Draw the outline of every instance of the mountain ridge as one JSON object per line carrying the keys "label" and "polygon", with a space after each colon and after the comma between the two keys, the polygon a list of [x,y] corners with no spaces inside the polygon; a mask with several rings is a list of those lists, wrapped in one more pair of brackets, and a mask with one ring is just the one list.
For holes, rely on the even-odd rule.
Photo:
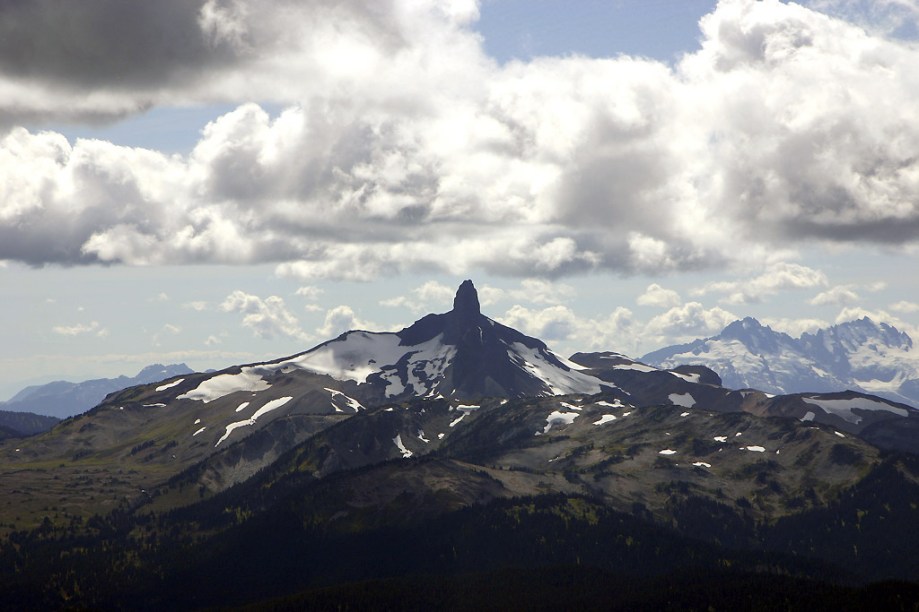
{"label": "mountain ridge", "polygon": [[0,402],[0,409],[15,412],[27,412],[63,419],[83,413],[103,401],[107,395],[136,385],[151,383],[178,375],[194,373],[185,363],[168,365],[152,364],[144,367],[133,378],[123,375],[113,378],[92,379],[80,382],[73,382],[61,380],[39,385],[32,385],[25,387],[5,402]]}
{"label": "mountain ridge", "polygon": [[703,365],[717,372],[726,386],[734,388],[752,388],[771,393],[833,392],[849,389],[877,395],[899,402],[919,405],[919,353],[914,353],[912,339],[907,334],[886,323],[877,323],[867,317],[839,324],[794,338],[782,332],[775,331],[750,316],[727,325],[718,335],[656,350],[641,357],[641,361],[659,367],[674,367],[678,365]]}

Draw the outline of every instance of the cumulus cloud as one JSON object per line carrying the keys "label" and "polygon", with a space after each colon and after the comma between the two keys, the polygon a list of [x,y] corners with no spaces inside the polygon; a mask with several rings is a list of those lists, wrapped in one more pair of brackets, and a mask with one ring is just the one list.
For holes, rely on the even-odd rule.
{"label": "cumulus cloud", "polygon": [[696,292],[699,296],[708,293],[720,293],[725,295],[720,301],[729,304],[747,304],[761,302],[765,297],[777,294],[782,291],[806,289],[824,286],[828,283],[826,275],[821,271],[796,263],[779,262],[770,266],[767,270],[757,276],[739,281],[726,281],[711,283]]}
{"label": "cumulus cloud", "polygon": [[669,308],[678,306],[683,302],[677,291],[666,289],[655,283],[653,283],[647,287],[644,293],[635,300],[640,305],[651,306],[663,308]]}
{"label": "cumulus cloud", "polygon": [[298,320],[287,308],[283,299],[277,296],[270,296],[264,299],[258,296],[246,293],[240,290],[236,290],[226,298],[220,307],[223,312],[243,314],[242,325],[252,330],[256,336],[265,339],[271,339],[277,337],[294,339],[303,341],[310,340],[311,336],[301,328]]}
{"label": "cumulus cloud", "polygon": [[582,323],[570,308],[563,306],[553,306],[540,310],[532,310],[520,305],[514,305],[501,319],[502,323],[548,342],[571,339],[575,334]]}
{"label": "cumulus cloud", "polygon": [[302,286],[295,291],[295,295],[303,297],[310,301],[314,301],[318,299],[324,292],[322,289],[314,286]]}
{"label": "cumulus cloud", "polygon": [[180,334],[182,330],[181,327],[170,323],[165,323],[152,337],[151,341],[154,346],[161,346],[163,335],[170,335],[174,336]]}
{"label": "cumulus cloud", "polygon": [[573,287],[564,283],[535,278],[521,280],[519,288],[510,290],[507,295],[512,299],[541,304],[560,304],[570,300],[576,295]]}
{"label": "cumulus cloud", "polygon": [[519,305],[515,305],[502,316],[498,318],[499,322],[545,341],[551,347],[569,347],[576,346],[578,350],[606,350],[627,351],[636,345],[636,334],[639,330],[631,311],[626,308],[620,307],[604,317],[596,318],[588,318],[580,317],[569,307],[561,305],[550,306],[542,309],[532,309]]}
{"label": "cumulus cloud", "polygon": [[904,313],[908,313],[919,312],[919,303],[902,300],[890,305],[890,309],[895,312]]}
{"label": "cumulus cloud", "polygon": [[855,303],[860,300],[860,296],[856,291],[855,285],[839,285],[820,293],[807,302],[812,305],[843,305]]}
{"label": "cumulus cloud", "polygon": [[686,342],[699,338],[713,336],[721,331],[730,323],[740,318],[735,315],[718,307],[707,309],[699,302],[687,302],[652,318],[647,324],[644,331],[645,335],[655,343],[659,345]]}
{"label": "cumulus cloud", "polygon": [[268,5],[251,0],[164,0],[156,2],[123,2],[116,0],[90,0],[62,3],[50,0],[0,4],[0,87],[4,94],[0,113],[19,120],[52,119],[109,120],[159,104],[207,102],[222,99],[251,98],[254,92],[271,99],[293,100],[295,91],[283,78],[317,85],[347,87],[349,82],[371,74],[390,55],[397,55],[413,37],[405,35],[411,28],[442,24],[446,31],[474,17],[474,11],[462,18],[421,3],[363,0],[343,2],[279,0]]}
{"label": "cumulus cloud", "polygon": [[[915,245],[919,236],[919,115],[913,102],[919,94],[919,49],[829,14],[792,3],[723,0],[700,23],[701,48],[672,65],[640,58],[545,57],[499,65],[486,56],[473,26],[479,7],[473,0],[306,1],[202,0],[131,3],[101,0],[67,3],[37,0],[0,5],[0,127],[73,118],[112,118],[153,106],[219,102],[244,103],[209,123],[191,154],[184,157],[13,127],[0,138],[0,259],[31,264],[88,264],[277,263],[277,275],[309,282],[326,277],[359,281],[412,272],[459,274],[479,270],[498,275],[550,279],[597,270],[638,273],[690,270],[733,263],[763,265],[777,250],[825,243]],[[732,304],[749,303],[786,288],[814,288],[827,282],[819,272],[789,263],[754,282],[711,288]]]}
{"label": "cumulus cloud", "polygon": [[447,308],[452,304],[456,289],[435,281],[428,281],[413,290],[409,294],[380,301],[380,305],[391,307],[403,307],[417,313],[430,310],[434,307]]}
{"label": "cumulus cloud", "polygon": [[57,334],[67,336],[79,336],[83,335],[94,334],[100,337],[104,337],[108,335],[108,331],[104,328],[95,320],[88,324],[77,324],[69,326],[65,325],[52,327],[52,331]]}
{"label": "cumulus cloud", "polygon": [[322,338],[333,338],[345,332],[353,330],[375,330],[377,326],[371,322],[360,319],[352,308],[346,305],[339,305],[327,311],[324,321],[322,326],[318,327],[316,331]]}

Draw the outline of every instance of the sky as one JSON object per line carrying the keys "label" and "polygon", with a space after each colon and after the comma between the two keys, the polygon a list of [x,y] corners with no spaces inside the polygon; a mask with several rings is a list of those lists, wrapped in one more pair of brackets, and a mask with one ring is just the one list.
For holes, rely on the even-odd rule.
{"label": "sky", "polygon": [[563,2],[552,0],[209,0],[33,0],[0,5],[0,400],[29,384],[134,374],[147,364],[184,362],[199,371],[298,353],[350,329],[397,330],[429,312],[446,312],[462,279],[474,279],[486,315],[542,339],[558,352],[613,350],[637,357],[660,347],[716,334],[731,321],[750,315],[792,336],[869,315],[919,338],[919,70],[919,3],[915,0],[817,0],[795,3],[772,0],[639,0]]}

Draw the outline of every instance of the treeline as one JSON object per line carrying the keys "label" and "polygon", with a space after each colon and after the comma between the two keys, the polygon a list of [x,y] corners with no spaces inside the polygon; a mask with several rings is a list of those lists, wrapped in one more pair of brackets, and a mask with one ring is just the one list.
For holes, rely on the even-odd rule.
{"label": "treeline", "polygon": [[[730,549],[684,536],[669,528],[630,515],[614,512],[597,502],[585,498],[554,495],[527,499],[501,500],[484,506],[472,507],[407,526],[380,527],[348,534],[305,523],[294,502],[206,538],[197,524],[191,529],[148,516],[142,525],[118,515],[94,520],[85,529],[55,528],[49,522],[29,534],[17,534],[0,552],[3,569],[0,587],[3,608],[53,609],[68,605],[133,609],[175,609],[241,605],[299,592],[372,581],[393,587],[424,584],[427,580],[447,584],[458,575],[475,575],[488,582],[508,570],[520,571],[516,583],[508,583],[508,595],[529,590],[547,567],[562,567],[569,578],[557,587],[573,594],[586,587],[572,568],[583,570],[585,576],[616,575],[624,585],[688,573],[693,576],[721,576],[715,582],[731,583],[739,576],[756,575],[843,580],[848,577],[823,563],[774,553]],[[604,588],[584,591],[599,602],[615,595]],[[628,596],[640,599],[657,591],[639,591]],[[500,580],[489,588],[500,592]]]}

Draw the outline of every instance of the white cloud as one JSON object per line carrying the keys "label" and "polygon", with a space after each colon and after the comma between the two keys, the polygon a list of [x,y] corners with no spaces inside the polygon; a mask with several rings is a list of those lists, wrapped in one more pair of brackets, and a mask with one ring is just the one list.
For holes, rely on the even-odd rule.
{"label": "white cloud", "polygon": [[325,316],[323,325],[317,328],[317,333],[320,337],[328,339],[336,337],[345,332],[353,330],[376,330],[377,326],[373,323],[360,319],[352,308],[346,305],[340,305],[328,310]]}
{"label": "white cloud", "polygon": [[726,295],[720,301],[729,304],[748,304],[762,301],[765,297],[774,295],[782,291],[808,289],[826,285],[828,281],[826,276],[823,272],[800,264],[785,262],[779,262],[772,265],[764,272],[754,277],[740,281],[728,281],[711,283],[695,293],[701,295],[708,293],[720,293]]}
{"label": "white cloud", "polygon": [[[37,0],[0,8],[0,257],[40,264],[276,263],[278,275],[308,281],[329,278],[363,281],[420,271],[459,274],[481,270],[497,275],[552,279],[594,270],[651,273],[769,262],[776,250],[830,243],[913,246],[919,238],[919,109],[918,48],[793,3],[724,0],[701,23],[701,48],[672,65],[636,58],[544,57],[499,65],[484,55],[481,38],[470,28],[479,13],[474,1],[389,0],[383,8],[371,1],[268,3],[165,0],[120,10],[117,36],[101,3],[55,3]],[[184,157],[7,126],[75,119],[113,119],[157,105],[182,106],[216,101],[244,104],[208,123],[192,153]],[[730,304],[752,303],[782,290],[824,286],[823,273],[795,264],[781,264],[756,280],[713,288]],[[913,15],[913,4],[886,0],[885,6],[898,15]],[[840,1],[818,5],[838,15],[848,15]],[[63,19],[75,25],[64,33],[52,26]]]}
{"label": "white cloud", "polygon": [[242,325],[252,330],[257,337],[268,339],[276,337],[289,338],[303,341],[310,340],[311,336],[301,329],[298,319],[287,309],[283,299],[277,296],[270,296],[265,299],[237,290],[226,298],[219,308],[225,312],[239,313],[243,315]]}
{"label": "white cloud", "polygon": [[436,281],[428,281],[412,290],[410,296],[400,296],[380,301],[381,305],[389,307],[404,307],[415,313],[430,311],[435,308],[449,309],[455,294],[455,289]]}
{"label": "white cloud", "polygon": [[314,301],[318,299],[324,292],[321,288],[313,286],[303,286],[296,289],[295,295],[303,297],[310,301]]}
{"label": "white cloud", "polygon": [[902,300],[890,305],[890,309],[895,312],[904,313],[908,313],[919,312],[919,303]]}
{"label": "white cloud", "polygon": [[520,305],[515,305],[499,320],[504,324],[523,331],[527,334],[538,338],[548,343],[556,341],[572,339],[577,333],[579,327],[583,324],[571,309],[565,306],[557,305],[538,310],[532,310]]}
{"label": "white cloud", "polygon": [[498,321],[546,342],[551,348],[573,350],[612,350],[620,352],[631,351],[636,345],[636,337],[639,327],[633,319],[633,313],[626,308],[620,307],[604,317],[594,319],[577,316],[573,310],[566,306],[556,305],[537,310],[527,308],[520,305],[513,305]]}
{"label": "white cloud", "polygon": [[707,309],[699,302],[689,302],[682,305],[674,307],[666,312],[652,318],[645,327],[644,334],[656,344],[661,345],[686,342],[696,339],[715,335],[730,323],[740,318],[735,315],[718,307]]}
{"label": "white cloud", "polygon": [[104,337],[108,334],[107,330],[101,327],[97,321],[93,321],[88,324],[77,324],[70,326],[63,325],[53,327],[52,330],[59,335],[70,336],[77,336],[91,334],[95,334],[100,337]]}
{"label": "white cloud", "polygon": [[168,323],[166,322],[158,332],[153,335],[151,341],[154,346],[161,346],[162,342],[162,337],[165,335],[170,335],[174,336],[180,334],[182,330],[180,326]]}
{"label": "white cloud", "polygon": [[679,293],[673,290],[666,289],[655,283],[653,283],[647,287],[644,293],[635,300],[640,305],[651,306],[663,308],[669,308],[678,306],[683,302]]}
{"label": "white cloud", "polygon": [[193,310],[197,312],[201,312],[208,309],[208,303],[205,301],[194,301],[183,304],[183,307],[189,309]]}
{"label": "white cloud", "polygon": [[812,305],[842,305],[851,304],[857,302],[861,299],[854,285],[839,285],[820,293],[807,302]]}
{"label": "white cloud", "polygon": [[480,304],[483,307],[492,305],[506,298],[505,292],[499,288],[485,285],[477,288]]}
{"label": "white cloud", "polygon": [[510,290],[507,295],[512,299],[540,304],[561,304],[573,298],[575,294],[574,288],[567,284],[535,278],[521,280],[519,289]]}

